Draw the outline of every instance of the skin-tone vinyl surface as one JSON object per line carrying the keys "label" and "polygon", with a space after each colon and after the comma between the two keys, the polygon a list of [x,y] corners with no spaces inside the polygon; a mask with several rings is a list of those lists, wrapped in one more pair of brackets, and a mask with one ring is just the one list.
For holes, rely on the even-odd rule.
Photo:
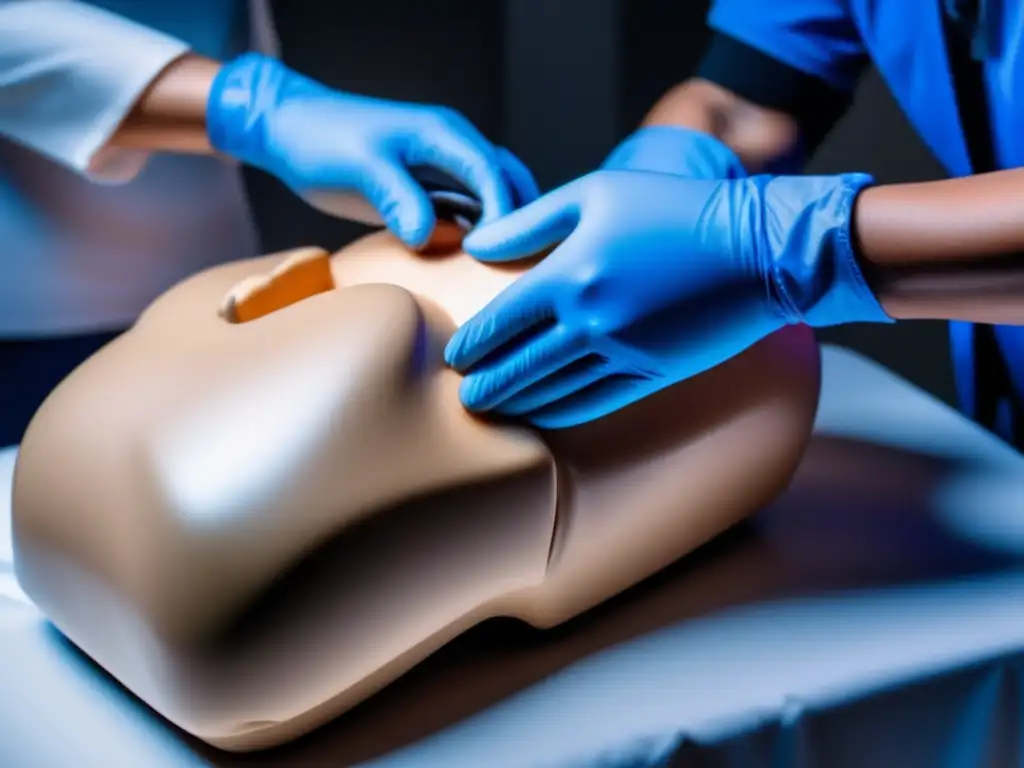
{"label": "skin-tone vinyl surface", "polygon": [[385,233],[378,232],[332,255],[312,248],[216,267],[183,282],[155,301],[132,329],[82,365],[47,400],[28,429],[16,467],[13,505],[16,570],[23,587],[62,632],[143,701],[184,730],[220,748],[243,751],[284,744],[355,706],[468,628],[490,617],[511,616],[543,629],[565,621],[654,573],[766,504],[788,484],[811,433],[819,387],[819,355],[810,329],[789,327],[708,373],[591,424],[550,434],[485,422],[465,412],[458,400],[459,375],[443,366],[442,347],[451,333],[527,267],[481,265],[448,244],[426,255],[411,253]]}

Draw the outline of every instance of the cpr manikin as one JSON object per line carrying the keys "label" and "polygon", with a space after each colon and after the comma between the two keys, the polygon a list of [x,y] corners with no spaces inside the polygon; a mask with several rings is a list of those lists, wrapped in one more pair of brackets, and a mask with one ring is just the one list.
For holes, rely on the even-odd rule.
{"label": "cpr manikin", "polygon": [[314,248],[216,267],[181,283],[152,304],[132,330],[96,354],[60,385],[37,414],[20,449],[13,499],[17,575],[23,587],[60,630],[137,696],[184,730],[224,749],[244,751],[285,743],[353,707],[463,631],[491,616],[514,616],[542,629],[562,622],[652,574],[767,503],[787,484],[810,435],[818,394],[818,356],[811,331],[790,326],[718,368],[591,425],[547,434],[479,420],[460,407],[457,374],[443,366],[442,347],[452,331],[524,270],[483,265],[458,251],[415,255],[386,234],[375,234],[331,256]]}

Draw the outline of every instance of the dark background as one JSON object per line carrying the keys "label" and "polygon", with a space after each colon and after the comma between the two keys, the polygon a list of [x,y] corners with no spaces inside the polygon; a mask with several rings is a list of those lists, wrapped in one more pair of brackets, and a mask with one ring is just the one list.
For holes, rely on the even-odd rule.
{"label": "dark background", "polygon": [[[445,104],[460,110],[493,140],[512,148],[531,168],[545,191],[593,169],[620,139],[630,133],[661,93],[693,72],[709,35],[704,24],[708,0],[382,0],[378,2],[326,2],[322,0],[279,0],[272,5],[284,60],[291,66],[336,88],[387,98]],[[853,108],[813,157],[808,172],[867,171],[883,182],[933,179],[943,172],[913,133],[879,77],[871,71],[861,84]],[[944,323],[907,323],[891,326],[850,326],[821,333],[822,338],[866,353],[949,402],[954,396]],[[365,230],[315,213],[266,175],[247,171],[250,194],[266,252],[310,243],[336,249]]]}

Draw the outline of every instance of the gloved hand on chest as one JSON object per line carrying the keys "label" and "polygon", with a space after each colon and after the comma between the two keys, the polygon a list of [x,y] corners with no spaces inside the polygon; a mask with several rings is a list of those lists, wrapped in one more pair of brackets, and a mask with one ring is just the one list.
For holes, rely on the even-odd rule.
{"label": "gloved hand on chest", "polygon": [[463,243],[467,252],[484,261],[505,261],[526,257],[558,244],[550,256],[524,275],[457,331],[446,349],[446,361],[465,375],[460,396],[469,410],[520,416],[542,428],[565,428],[595,419],[727,360],[789,322],[821,326],[850,322],[889,320],[863,278],[851,239],[851,218],[856,195],[872,180],[864,175],[785,177],[762,176],[722,181],[690,180],[666,174],[632,171],[599,171],[562,187],[521,210],[471,233]]}
{"label": "gloved hand on chest", "polygon": [[440,177],[464,188],[481,203],[481,222],[494,220],[538,196],[536,184],[528,169],[506,149],[492,145],[465,117],[448,108],[384,100],[336,91],[291,70],[276,60],[249,53],[224,66],[214,81],[206,108],[207,130],[213,148],[276,176],[311,204],[329,214],[387,226],[412,249],[424,246],[437,222],[423,177]]}

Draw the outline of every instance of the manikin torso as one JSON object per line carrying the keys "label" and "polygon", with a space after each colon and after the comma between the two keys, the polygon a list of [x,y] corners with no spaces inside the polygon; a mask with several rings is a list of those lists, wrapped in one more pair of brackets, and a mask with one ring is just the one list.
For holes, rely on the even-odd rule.
{"label": "manikin torso", "polygon": [[25,436],[16,470],[13,506],[17,572],[24,588],[63,633],[149,705],[183,729],[223,749],[248,750],[284,743],[351,708],[472,625],[492,616],[516,616],[540,628],[560,623],[652,574],[770,501],[788,482],[810,435],[818,393],[818,352],[809,329],[788,327],[721,367],[593,424],[551,434],[486,423],[464,412],[458,401],[459,376],[442,365],[441,351],[449,334],[522,271],[485,266],[458,252],[425,256],[410,253],[385,234],[377,233],[330,257],[310,250],[298,260],[329,267],[335,290],[301,287],[305,297],[247,322],[229,322],[217,309],[255,274],[267,285],[282,256],[237,262],[201,273],[172,289],[151,306],[133,329],[85,363],[48,398]]}

